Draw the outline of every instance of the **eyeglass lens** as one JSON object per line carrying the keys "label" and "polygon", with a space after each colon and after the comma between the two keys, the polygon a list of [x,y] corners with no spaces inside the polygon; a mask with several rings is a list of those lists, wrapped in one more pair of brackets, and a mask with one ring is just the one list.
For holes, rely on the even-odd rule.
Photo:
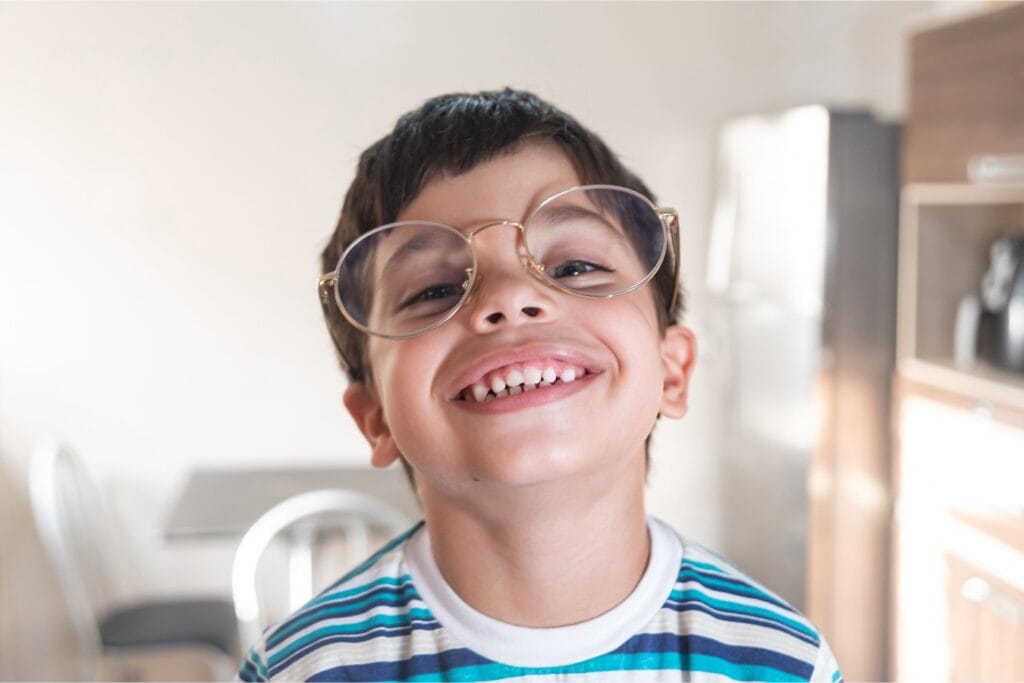
{"label": "eyeglass lens", "polygon": [[[342,257],[337,274],[338,301],[353,320],[372,332],[389,336],[409,336],[428,329],[453,312],[467,294],[474,265],[472,246],[465,236],[456,229],[433,223],[407,222],[371,231],[352,244]],[[585,296],[604,297],[626,292],[650,276],[660,263],[665,249],[665,232],[658,214],[646,199],[627,191],[603,187],[575,189],[546,201],[529,217],[524,230],[524,246],[533,261],[543,265],[543,274],[551,284]]]}

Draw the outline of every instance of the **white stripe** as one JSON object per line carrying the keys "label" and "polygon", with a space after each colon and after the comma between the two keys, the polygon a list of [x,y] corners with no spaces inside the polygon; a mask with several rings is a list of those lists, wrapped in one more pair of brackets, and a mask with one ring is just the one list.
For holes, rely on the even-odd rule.
{"label": "white stripe", "polygon": [[711,615],[696,611],[679,613],[666,609],[661,611],[643,630],[644,633],[660,633],[691,634],[709,638],[730,646],[757,647],[775,651],[809,663],[814,661],[818,648],[810,644],[772,629],[755,625],[741,624],[720,620]]}
{"label": "white stripe", "polygon": [[[760,598],[718,590],[714,587],[700,583],[694,579],[688,579],[677,584],[676,590],[698,592],[712,600],[727,602],[768,612],[773,615],[777,615],[786,621],[793,622],[816,634],[817,630],[801,615],[781,608]],[[779,620],[779,627],[797,631],[799,630]],[[675,601],[683,604],[697,599],[697,597]],[[731,611],[728,607],[720,609],[722,611]],[[707,605],[711,609],[719,609],[712,605]],[[742,613],[737,613],[742,617]]]}

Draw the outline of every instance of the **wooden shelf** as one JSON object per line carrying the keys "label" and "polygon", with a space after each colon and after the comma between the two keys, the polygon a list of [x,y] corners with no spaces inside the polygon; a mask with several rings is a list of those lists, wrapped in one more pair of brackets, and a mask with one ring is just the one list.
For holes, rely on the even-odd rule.
{"label": "wooden shelf", "polygon": [[998,407],[1019,413],[1024,420],[1024,375],[1008,371],[980,362],[969,368],[958,367],[951,358],[933,358],[921,359],[908,357],[899,360],[897,370],[901,376],[917,384],[931,387],[960,396],[964,399],[976,403],[977,408],[993,410]]}
{"label": "wooden shelf", "polygon": [[[943,369],[956,369],[947,359],[953,357],[953,335],[957,307],[964,297],[979,294],[981,279],[988,267],[989,251],[994,240],[1006,232],[1024,233],[1024,184],[996,185],[942,183],[909,185],[904,188],[901,199],[897,357],[901,363],[905,360],[931,363]],[[966,373],[963,377],[1015,384],[1011,376],[980,369],[974,373]],[[941,373],[939,381],[952,378],[946,373]]]}
{"label": "wooden shelf", "polygon": [[902,194],[904,201],[916,205],[957,206],[1016,204],[1024,203],[1024,183],[1002,184],[931,183],[919,183],[904,186]]}

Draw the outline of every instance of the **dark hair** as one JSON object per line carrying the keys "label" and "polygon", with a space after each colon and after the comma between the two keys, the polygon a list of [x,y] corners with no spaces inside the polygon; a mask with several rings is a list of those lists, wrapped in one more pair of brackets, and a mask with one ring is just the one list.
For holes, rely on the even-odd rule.
{"label": "dark hair", "polygon": [[[614,184],[632,189],[655,201],[652,193],[638,177],[626,168],[599,137],[582,126],[572,117],[529,92],[507,89],[499,91],[447,94],[427,100],[420,107],[400,117],[391,133],[371,145],[360,157],[355,176],[345,197],[336,229],[321,255],[323,273],[334,270],[345,248],[366,231],[393,221],[430,181],[442,174],[460,175],[489,160],[514,151],[528,139],[548,140],[559,146],[572,163],[583,184]],[[331,298],[323,303],[327,324],[341,364],[351,381],[366,382],[371,371],[368,364],[365,335],[346,321]],[[677,320],[683,308],[682,294],[677,296],[674,311],[667,311],[675,284],[669,256],[655,278],[654,297],[662,329]]]}

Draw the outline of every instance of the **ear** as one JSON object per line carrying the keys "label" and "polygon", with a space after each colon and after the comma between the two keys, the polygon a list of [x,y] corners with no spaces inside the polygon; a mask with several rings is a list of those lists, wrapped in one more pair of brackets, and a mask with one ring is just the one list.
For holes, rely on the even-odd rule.
{"label": "ear", "polygon": [[387,467],[401,456],[388,427],[380,401],[373,388],[361,382],[351,382],[343,394],[343,401],[345,406],[371,447],[371,463],[374,467],[381,468]]}
{"label": "ear", "polygon": [[672,325],[667,328],[660,343],[662,364],[665,372],[660,414],[672,418],[681,418],[686,414],[688,406],[688,387],[695,365],[697,348],[695,335],[689,328],[679,325]]}

